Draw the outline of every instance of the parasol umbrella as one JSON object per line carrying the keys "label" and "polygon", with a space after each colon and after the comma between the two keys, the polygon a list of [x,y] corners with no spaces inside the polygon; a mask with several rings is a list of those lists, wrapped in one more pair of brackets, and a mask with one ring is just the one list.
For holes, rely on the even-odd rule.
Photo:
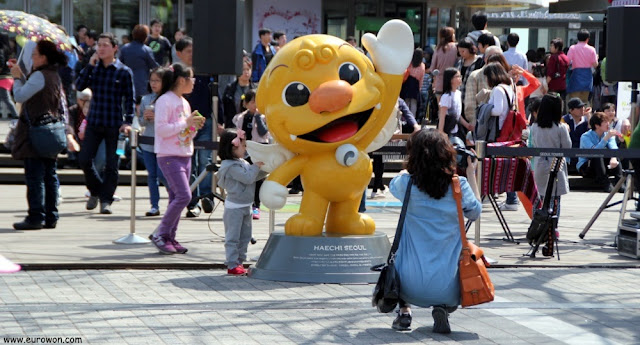
{"label": "parasol umbrella", "polygon": [[67,35],[54,24],[43,18],[20,11],[4,10],[0,10],[0,29],[17,35],[16,40],[18,44],[23,45],[28,39],[35,42],[43,39],[51,41],[60,49],[64,51],[72,51],[73,47]]}

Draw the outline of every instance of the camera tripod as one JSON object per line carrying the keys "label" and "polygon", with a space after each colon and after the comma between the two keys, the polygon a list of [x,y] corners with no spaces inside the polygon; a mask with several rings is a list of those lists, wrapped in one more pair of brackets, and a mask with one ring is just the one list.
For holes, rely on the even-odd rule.
{"label": "camera tripod", "polygon": [[[638,201],[638,198],[633,197],[634,187],[634,170],[623,170],[623,175],[616,184],[612,190],[583,230],[579,235],[582,240],[593,224],[604,210],[622,203],[621,216],[620,214],[619,224],[620,224],[626,212],[626,205],[628,200],[633,200]],[[623,199],[610,204],[608,204],[620,189],[626,181],[626,188]]]}

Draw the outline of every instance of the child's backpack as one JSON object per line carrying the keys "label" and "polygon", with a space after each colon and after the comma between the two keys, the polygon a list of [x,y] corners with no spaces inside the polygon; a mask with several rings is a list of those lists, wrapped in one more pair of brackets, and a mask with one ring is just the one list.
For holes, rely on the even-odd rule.
{"label": "child's backpack", "polygon": [[476,110],[476,123],[474,132],[474,136],[476,141],[481,140],[488,142],[488,143],[495,142],[500,133],[499,128],[499,116],[492,116],[491,113],[493,106],[492,104],[483,104],[478,106]]}

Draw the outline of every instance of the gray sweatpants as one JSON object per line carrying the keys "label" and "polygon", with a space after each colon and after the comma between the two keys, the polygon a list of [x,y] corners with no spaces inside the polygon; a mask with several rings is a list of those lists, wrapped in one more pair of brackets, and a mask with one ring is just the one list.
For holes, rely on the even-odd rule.
{"label": "gray sweatpants", "polygon": [[235,209],[229,209],[225,208],[223,216],[223,220],[225,229],[225,246],[226,260],[225,264],[230,270],[244,263],[247,256],[247,250],[252,234],[252,217],[251,206]]}

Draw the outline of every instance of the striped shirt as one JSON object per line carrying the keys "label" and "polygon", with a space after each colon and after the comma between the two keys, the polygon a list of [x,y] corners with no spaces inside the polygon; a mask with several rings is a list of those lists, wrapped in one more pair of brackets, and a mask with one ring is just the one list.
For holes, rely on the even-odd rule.
{"label": "striped shirt", "polygon": [[134,114],[134,100],[133,77],[131,69],[122,63],[120,60],[116,59],[113,63],[105,67],[100,60],[96,67],[89,64],[81,71],[76,83],[76,88],[81,91],[89,87],[93,93],[89,113],[87,120],[88,125],[96,127],[107,127],[112,128],[119,127],[124,123],[131,124]]}

